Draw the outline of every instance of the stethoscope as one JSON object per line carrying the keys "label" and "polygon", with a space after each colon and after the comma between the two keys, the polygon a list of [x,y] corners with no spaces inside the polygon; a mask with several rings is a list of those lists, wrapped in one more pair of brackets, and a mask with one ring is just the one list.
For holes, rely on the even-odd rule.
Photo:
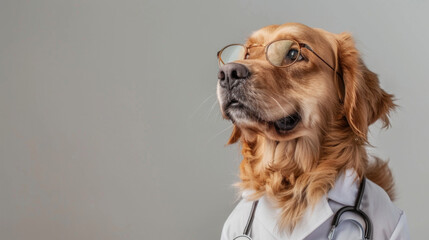
{"label": "stethoscope", "polygon": [[[361,235],[363,240],[372,240],[372,223],[370,219],[360,208],[361,203],[365,188],[366,181],[366,177],[363,177],[359,188],[358,195],[355,202],[355,206],[346,206],[337,211],[334,217],[332,222],[330,231],[328,235],[328,240],[334,239],[335,231],[339,224],[346,221],[350,221],[356,225],[361,231]],[[259,201],[254,201],[252,206],[248,220],[244,229],[243,234],[236,237],[232,240],[253,240],[250,236],[251,229],[256,209]],[[365,224],[365,230],[359,222],[353,219],[348,219],[340,221],[341,215],[346,212],[352,212],[360,216],[364,220]]]}

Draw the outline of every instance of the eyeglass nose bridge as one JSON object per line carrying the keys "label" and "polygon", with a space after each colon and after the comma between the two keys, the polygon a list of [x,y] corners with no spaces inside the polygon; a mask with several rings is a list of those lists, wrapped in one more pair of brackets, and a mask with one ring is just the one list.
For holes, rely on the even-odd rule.
{"label": "eyeglass nose bridge", "polygon": [[247,45],[243,45],[245,48],[245,53],[244,57],[245,56],[249,53],[249,49],[255,47],[264,47],[264,55],[266,51],[266,47],[269,45],[265,44],[261,44],[253,43],[254,44]]}
{"label": "eyeglass nose bridge", "polygon": [[268,45],[266,44],[262,44],[252,43],[254,44],[246,45],[248,44],[244,45],[243,46],[247,49],[254,47],[265,47]]}

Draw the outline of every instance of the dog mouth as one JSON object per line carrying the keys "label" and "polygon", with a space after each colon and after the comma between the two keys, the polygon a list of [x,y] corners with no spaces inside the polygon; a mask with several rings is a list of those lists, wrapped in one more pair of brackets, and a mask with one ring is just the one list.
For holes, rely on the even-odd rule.
{"label": "dog mouth", "polygon": [[255,122],[266,126],[270,128],[274,128],[278,134],[284,135],[294,130],[301,120],[301,116],[297,111],[291,114],[281,118],[274,121],[262,119],[261,115],[251,108],[247,106],[240,101],[236,99],[231,99],[224,105],[224,109],[227,116],[233,123],[240,123],[240,120],[245,120]]}
{"label": "dog mouth", "polygon": [[225,109],[232,108],[240,108],[245,106],[239,102],[239,101],[235,99],[231,99],[227,105],[226,105]]}

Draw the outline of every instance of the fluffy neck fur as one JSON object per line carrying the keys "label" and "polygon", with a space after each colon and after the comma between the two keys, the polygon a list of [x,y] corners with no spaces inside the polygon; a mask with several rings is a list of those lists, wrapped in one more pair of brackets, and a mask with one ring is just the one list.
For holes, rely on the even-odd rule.
{"label": "fluffy neck fur", "polygon": [[[347,169],[354,169],[360,178],[369,169],[367,155],[364,142],[360,142],[349,126],[343,115],[339,115],[335,120],[324,129],[320,129],[319,135],[302,137],[286,142],[277,142],[258,135],[251,143],[241,137],[243,160],[240,166],[240,177],[242,181],[237,185],[243,190],[252,190],[256,192],[251,196],[256,199],[264,195],[273,200],[281,210],[281,217],[278,223],[279,231],[285,230],[292,231],[308,207],[314,206],[334,185],[337,177]],[[368,178],[373,178],[371,172],[377,172],[381,177],[377,181],[389,192],[393,187],[392,178],[386,164],[377,160],[369,172]]]}

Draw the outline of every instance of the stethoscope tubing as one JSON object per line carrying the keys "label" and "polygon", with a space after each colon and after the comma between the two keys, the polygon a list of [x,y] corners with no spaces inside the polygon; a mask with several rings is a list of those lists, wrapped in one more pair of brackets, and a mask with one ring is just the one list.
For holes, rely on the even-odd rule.
{"label": "stethoscope tubing", "polygon": [[256,209],[259,202],[258,200],[257,200],[253,202],[251,210],[251,213],[246,225],[245,230],[244,228],[243,234],[247,236],[251,236],[249,235],[250,233],[251,227],[253,223],[254,218]]}
{"label": "stethoscope tubing", "polygon": [[243,234],[236,237],[232,240],[244,240],[242,239],[252,240],[251,236],[250,238],[250,233],[252,226],[255,214],[256,209],[259,202],[259,200],[257,200],[253,202],[249,217],[243,232]]}

